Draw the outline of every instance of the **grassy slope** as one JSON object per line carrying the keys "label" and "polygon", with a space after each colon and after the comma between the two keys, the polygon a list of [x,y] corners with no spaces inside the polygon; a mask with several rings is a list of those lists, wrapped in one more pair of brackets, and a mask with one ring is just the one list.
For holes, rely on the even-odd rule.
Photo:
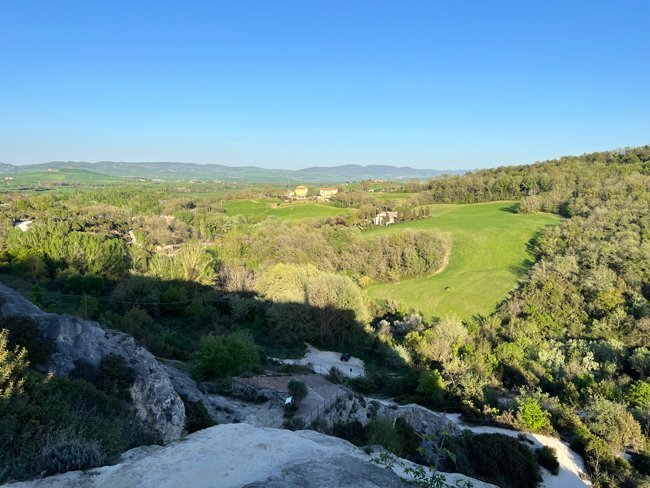
{"label": "grassy slope", "polygon": [[351,210],[335,207],[327,204],[317,203],[303,203],[285,204],[278,207],[274,206],[279,200],[265,199],[263,200],[240,200],[224,202],[223,206],[226,210],[226,215],[275,216],[282,218],[300,219],[305,218],[325,217],[348,214]]}
{"label": "grassy slope", "polygon": [[453,245],[451,257],[446,269],[437,275],[409,280],[398,283],[377,285],[368,289],[369,296],[376,299],[390,298],[421,311],[427,317],[452,315],[465,319],[477,314],[488,314],[515,287],[518,280],[526,274],[531,264],[531,256],[527,249],[527,244],[536,233],[548,225],[559,222],[559,218],[552,215],[520,215],[513,213],[514,203],[498,202],[485,204],[463,205],[435,205],[431,207],[432,218],[425,220],[378,228],[368,231],[368,235],[395,232],[406,228],[423,229],[438,229],[453,234]]}

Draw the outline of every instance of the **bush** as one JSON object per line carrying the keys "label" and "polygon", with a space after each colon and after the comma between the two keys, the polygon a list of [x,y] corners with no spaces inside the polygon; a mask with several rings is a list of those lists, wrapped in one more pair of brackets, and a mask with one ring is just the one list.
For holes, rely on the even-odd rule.
{"label": "bush", "polygon": [[333,425],[332,435],[346,440],[358,446],[364,446],[368,444],[369,438],[369,431],[368,427],[363,425],[360,421],[356,420],[345,424],[337,422]]}
{"label": "bush", "polygon": [[338,368],[334,366],[332,366],[329,371],[327,377],[332,383],[336,384],[340,384],[344,382],[345,381],[345,377],[341,370]]}
{"label": "bush", "polygon": [[538,462],[541,466],[545,468],[554,475],[559,475],[559,462],[557,458],[557,454],[555,449],[547,446],[543,446],[543,447],[536,450],[536,457]]}
{"label": "bush", "polygon": [[516,439],[502,434],[473,434],[468,431],[462,437],[449,439],[448,449],[455,454],[456,460],[455,464],[446,466],[447,468],[498,486],[502,488],[535,488],[541,480],[539,465],[532,451],[525,445]]}
{"label": "bush", "polygon": [[288,392],[292,397],[292,401],[295,408],[299,408],[302,401],[308,394],[308,390],[306,386],[303,382],[297,380],[291,379],[288,384]]}
{"label": "bush", "polygon": [[303,418],[295,417],[286,420],[284,424],[287,429],[294,431],[303,429],[305,426],[305,422]]}
{"label": "bush", "polygon": [[637,407],[643,407],[650,404],[650,381],[642,381],[640,380],[631,385],[627,394],[627,399],[632,406]]}
{"label": "bush", "polygon": [[[45,377],[29,372],[23,390],[12,396],[0,398],[0,483],[10,479],[21,480],[36,477],[46,468],[41,466],[44,454],[57,453],[55,463],[45,467],[53,471],[69,465],[76,469],[98,463],[103,464],[116,461],[121,453],[136,446],[155,443],[157,439],[149,432],[127,403],[110,396],[83,380],[74,380],[64,377]],[[91,446],[97,442],[102,458],[98,458]],[[70,445],[58,442],[75,442]]]}
{"label": "bush", "polygon": [[394,427],[397,434],[400,440],[400,446],[402,457],[409,457],[417,455],[422,442],[421,438],[409,423],[401,417],[398,417],[395,422]]}
{"label": "bush", "polygon": [[241,335],[233,333],[227,336],[210,335],[202,339],[199,350],[191,356],[192,365],[191,370],[193,376],[200,380],[214,379],[226,376],[234,376],[246,371],[257,369],[260,365],[260,358],[258,348],[252,340]]}
{"label": "bush", "polygon": [[208,413],[204,405],[201,401],[194,402],[189,400],[185,395],[180,395],[184,405],[186,417],[185,428],[188,434],[213,426],[217,424]]}
{"label": "bush", "polygon": [[43,470],[48,474],[62,473],[75,470],[84,470],[99,466],[105,463],[105,458],[98,442],[93,440],[74,439],[72,440],[60,440],[45,446],[42,451],[41,456],[41,465]]}
{"label": "bush", "polygon": [[54,349],[53,343],[43,338],[35,321],[29,317],[23,316],[8,316],[0,318],[0,329],[6,329],[9,331],[8,340],[9,348],[14,350],[16,346],[21,346],[27,350],[27,358],[32,365],[37,365],[42,364],[49,360],[50,356]]}
{"label": "bush", "polygon": [[518,423],[524,428],[532,432],[542,432],[548,430],[550,427],[550,421],[549,414],[543,410],[536,399],[532,397],[526,397],[521,401],[519,401],[517,414],[516,417]]}
{"label": "bush", "polygon": [[438,370],[432,370],[421,374],[416,390],[419,394],[423,395],[426,403],[436,405],[442,403],[444,396],[444,383],[441,375]]}
{"label": "bush", "polygon": [[644,437],[639,424],[623,404],[617,403],[597,396],[587,407],[585,422],[593,434],[598,436],[607,442],[613,454],[617,454],[628,448],[642,448],[644,441]]}
{"label": "bush", "polygon": [[133,369],[125,365],[125,358],[115,354],[109,354],[102,359],[98,368],[94,383],[98,388],[106,393],[115,397],[129,402],[131,398],[129,391],[135,379],[135,373]]}

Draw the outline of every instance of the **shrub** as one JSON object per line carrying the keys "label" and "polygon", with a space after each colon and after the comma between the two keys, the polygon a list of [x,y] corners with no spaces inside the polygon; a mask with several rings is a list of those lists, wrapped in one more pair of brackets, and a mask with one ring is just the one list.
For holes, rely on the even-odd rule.
{"label": "shrub", "polygon": [[327,377],[332,383],[336,384],[340,384],[344,382],[345,381],[345,377],[341,370],[338,368],[334,366],[332,366],[329,371]]}
{"label": "shrub", "polygon": [[398,417],[395,422],[394,428],[400,440],[400,445],[402,457],[416,456],[421,445],[422,439],[415,431],[411,425],[404,419],[402,417]]}
{"label": "shrub", "polygon": [[592,432],[607,442],[613,454],[617,454],[627,448],[641,448],[643,445],[643,435],[639,424],[623,404],[616,403],[598,396],[587,406],[585,422]]}
{"label": "shrub", "polygon": [[421,374],[417,387],[417,392],[424,396],[426,403],[439,404],[443,401],[444,395],[444,383],[441,375],[438,370],[432,370]]}
{"label": "shrub", "polygon": [[[73,442],[77,444],[59,446],[55,464],[46,467],[52,470],[70,466],[76,469],[98,463],[114,462],[122,452],[138,445],[151,444],[157,441],[149,432],[126,403],[108,395],[87,382],[63,377],[45,377],[29,372],[22,391],[10,397],[0,398],[0,483],[10,479],[21,480],[31,478],[41,473],[45,468],[41,466],[46,447],[53,449],[58,442]],[[92,442],[98,444],[102,458],[98,461],[92,448],[81,448],[80,444],[92,446]]]}
{"label": "shrub", "polygon": [[368,444],[369,438],[369,431],[368,427],[363,425],[360,421],[356,420],[345,424],[338,422],[334,423],[332,433],[335,436],[346,440],[358,446],[363,446]]}
{"label": "shrub", "polygon": [[557,454],[555,449],[547,446],[544,446],[536,450],[536,457],[538,462],[541,466],[545,468],[554,475],[559,475],[559,462],[557,458]]}
{"label": "shrub", "polygon": [[188,433],[189,434],[218,424],[209,414],[201,401],[194,402],[189,400],[185,395],[180,395],[184,405],[186,417],[185,428]]}
{"label": "shrub", "polygon": [[518,423],[524,428],[532,432],[540,432],[548,430],[550,427],[550,423],[549,414],[543,410],[536,399],[532,397],[526,397],[521,401],[519,401],[517,414],[516,417]]}
{"label": "shrub", "polygon": [[237,375],[245,371],[257,369],[260,365],[260,358],[258,348],[252,340],[241,335],[233,333],[227,336],[210,335],[202,339],[199,350],[191,356],[192,366],[192,375],[199,380],[204,380]]}
{"label": "shrub", "polygon": [[135,373],[133,369],[125,365],[125,358],[119,355],[114,354],[110,354],[102,358],[98,368],[94,383],[99,389],[111,395],[126,401],[131,399],[129,390],[135,379]]}
{"label": "shrub", "polygon": [[70,440],[60,440],[45,446],[42,451],[41,456],[41,464],[43,471],[49,474],[61,473],[74,470],[84,470],[99,466],[104,464],[105,458],[98,442],[93,440],[74,439]]}
{"label": "shrub", "polygon": [[515,438],[501,434],[473,434],[468,431],[461,437],[449,439],[448,449],[455,454],[456,460],[455,465],[447,466],[448,468],[483,481],[495,484],[503,488],[535,488],[541,480],[539,465],[533,453],[530,449]]}
{"label": "shrub", "polygon": [[650,381],[642,381],[640,380],[631,385],[627,394],[627,399],[632,406],[637,407],[643,407],[650,404]]}
{"label": "shrub", "polygon": [[37,365],[45,363],[49,358],[54,348],[53,343],[43,338],[35,321],[29,317],[23,316],[7,316],[0,319],[0,329],[5,329],[9,330],[8,339],[9,348],[13,349],[17,346],[21,346],[27,350],[27,358],[32,365]]}
{"label": "shrub", "polygon": [[288,393],[292,396],[293,404],[296,409],[299,408],[302,401],[307,395],[308,391],[306,385],[302,382],[297,380],[291,379],[288,384]]}
{"label": "shrub", "polygon": [[286,428],[293,431],[303,429],[305,426],[305,422],[303,418],[295,417],[286,420],[284,424]]}
{"label": "shrub", "polygon": [[370,423],[368,428],[369,432],[369,442],[382,445],[386,449],[398,456],[404,458],[417,456],[421,443],[421,438],[407,421],[399,416],[394,423],[387,417],[376,417]]}

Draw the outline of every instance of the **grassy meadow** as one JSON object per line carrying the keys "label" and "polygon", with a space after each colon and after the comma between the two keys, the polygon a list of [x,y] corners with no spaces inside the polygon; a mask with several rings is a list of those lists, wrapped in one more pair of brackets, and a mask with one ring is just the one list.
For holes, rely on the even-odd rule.
{"label": "grassy meadow", "polygon": [[376,285],[368,289],[369,296],[374,299],[394,299],[423,313],[425,317],[453,315],[466,320],[475,314],[489,314],[527,272],[532,263],[527,245],[534,235],[545,227],[560,222],[557,216],[545,214],[522,215],[514,213],[515,202],[498,202],[484,204],[450,205],[431,205],[431,219],[375,228],[367,231],[367,235],[398,232],[407,228],[420,229],[436,229],[451,233],[453,240],[452,252],[447,266],[440,274],[393,283]]}
{"label": "grassy meadow", "polygon": [[224,201],[223,206],[228,216],[240,215],[255,216],[275,216],[280,218],[293,219],[301,219],[329,217],[348,214],[353,210],[335,207],[329,204],[309,202],[300,202],[288,204],[283,204],[280,200],[274,199],[260,199],[258,200],[242,200]]}

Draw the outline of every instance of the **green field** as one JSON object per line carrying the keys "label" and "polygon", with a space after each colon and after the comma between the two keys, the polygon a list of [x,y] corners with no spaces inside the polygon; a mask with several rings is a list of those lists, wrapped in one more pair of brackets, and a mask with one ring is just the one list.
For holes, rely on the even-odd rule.
{"label": "green field", "polygon": [[56,187],[60,185],[66,185],[75,186],[79,185],[92,186],[101,186],[119,184],[123,184],[133,181],[125,178],[109,176],[86,170],[80,169],[59,169],[55,171],[40,171],[24,173],[18,173],[6,174],[0,178],[0,190],[5,189],[9,190],[24,187]]}
{"label": "green field", "polygon": [[459,205],[432,205],[430,219],[371,229],[366,235],[397,232],[407,228],[420,229],[436,229],[451,233],[453,240],[452,253],[447,267],[440,274],[400,282],[373,286],[368,289],[369,296],[374,299],[394,299],[423,313],[426,318],[452,315],[466,320],[477,314],[489,314],[527,272],[532,264],[527,245],[534,235],[545,227],[559,222],[559,217],[546,214],[520,215],[513,212],[515,204],[511,202],[496,203]]}
{"label": "green field", "polygon": [[223,206],[228,216],[238,215],[259,216],[273,216],[290,219],[318,218],[349,214],[351,210],[332,206],[327,204],[310,202],[302,203],[281,204],[280,200],[270,199],[262,199],[260,200],[244,200],[224,201]]}

